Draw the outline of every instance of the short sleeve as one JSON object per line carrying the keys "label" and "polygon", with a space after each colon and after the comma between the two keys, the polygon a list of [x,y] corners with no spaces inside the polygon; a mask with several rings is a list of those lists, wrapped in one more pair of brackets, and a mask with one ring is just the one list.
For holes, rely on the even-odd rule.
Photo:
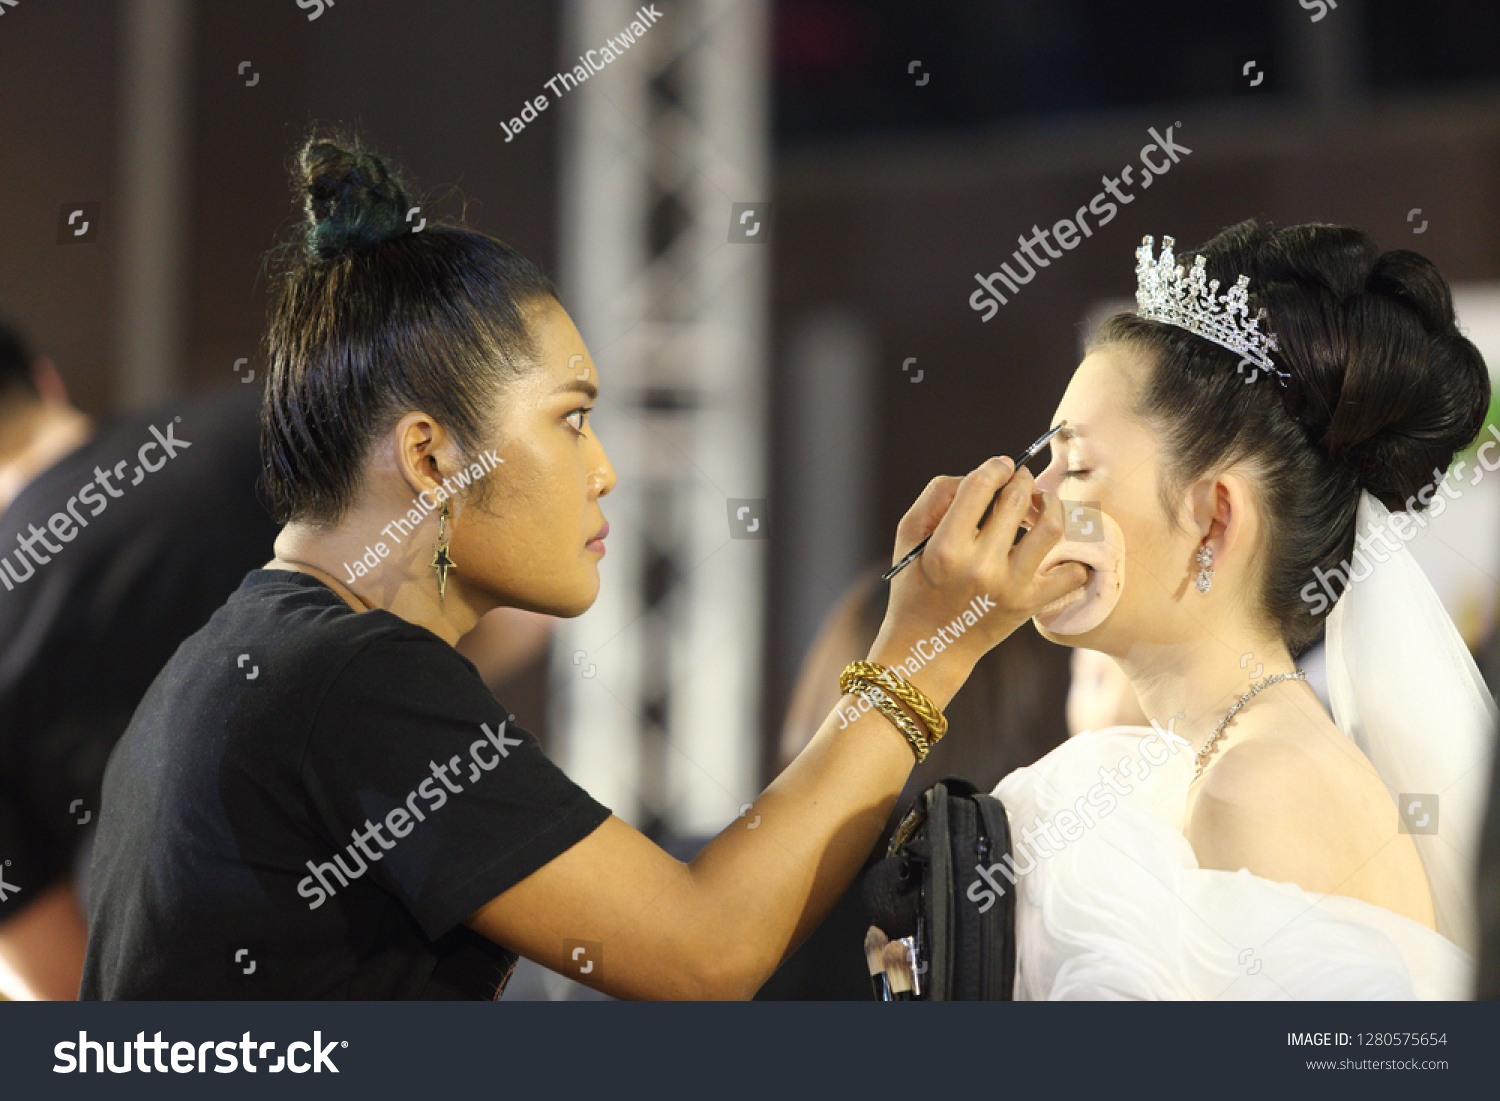
{"label": "short sleeve", "polygon": [[366,875],[397,898],[432,940],[448,932],[475,910],[576,844],[606,820],[611,813],[568,778],[543,752],[535,737],[519,726],[487,688],[472,665],[441,640],[425,633],[383,635],[366,643],[333,680],[312,721],[300,774],[317,823],[326,829],[331,844],[323,881]]}

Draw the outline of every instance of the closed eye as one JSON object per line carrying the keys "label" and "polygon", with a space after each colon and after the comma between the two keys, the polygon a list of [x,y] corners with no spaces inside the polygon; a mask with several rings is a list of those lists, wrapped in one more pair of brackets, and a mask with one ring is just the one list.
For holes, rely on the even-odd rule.
{"label": "closed eye", "polygon": [[1063,478],[1088,476],[1092,471],[1083,469],[1070,469],[1062,472]]}

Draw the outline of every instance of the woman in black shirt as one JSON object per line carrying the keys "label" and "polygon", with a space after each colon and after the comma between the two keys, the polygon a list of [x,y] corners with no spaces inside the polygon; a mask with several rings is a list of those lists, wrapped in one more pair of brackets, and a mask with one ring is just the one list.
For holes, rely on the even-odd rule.
{"label": "woman in black shirt", "polygon": [[[454,645],[489,610],[504,605],[569,617],[585,612],[597,594],[605,524],[599,503],[616,477],[587,421],[600,373],[538,269],[496,240],[452,226],[407,226],[408,194],[374,155],[313,139],[298,162],[308,218],[304,254],[285,277],[268,336],[271,372],[261,423],[267,482],[283,528],[275,554],[172,658],[144,700],[105,774],[83,997],[287,998],[498,997],[518,952],[618,997],[748,998],[815,925],[859,869],[915,760],[895,720],[846,696],[802,753],[739,819],[684,865],[573,785],[501,707]],[[1084,583],[1082,565],[1040,566],[1063,529],[1060,503],[1033,497],[1030,475],[994,458],[963,478],[935,478],[898,527],[898,553],[933,533],[923,558],[895,578],[886,619],[868,660],[895,665],[969,608],[971,624],[906,677],[941,709],[985,652],[1038,609]],[[1008,478],[991,521],[979,530],[980,514]]]}

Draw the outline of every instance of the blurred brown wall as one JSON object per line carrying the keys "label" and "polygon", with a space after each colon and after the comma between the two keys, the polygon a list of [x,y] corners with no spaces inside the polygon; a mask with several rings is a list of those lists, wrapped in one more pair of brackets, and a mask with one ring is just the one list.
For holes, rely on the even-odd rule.
{"label": "blurred brown wall", "polygon": [[[185,222],[183,348],[170,373],[178,391],[235,381],[234,360],[247,356],[258,366],[269,290],[261,260],[294,216],[287,174],[295,142],[312,121],[359,124],[367,139],[426,184],[458,185],[440,212],[456,211],[466,196],[468,220],[553,269],[559,110],[543,117],[507,145],[501,127],[556,69],[559,6],[544,0],[416,5],[395,0],[371,0],[328,7],[316,21],[291,1],[217,0],[189,5],[188,202],[179,215]],[[125,3],[21,0],[0,22],[0,206],[6,232],[0,239],[0,295],[28,327],[35,343],[58,363],[76,401],[92,413],[114,408],[121,393],[115,311],[120,289],[118,207],[122,132],[121,73]],[[60,206],[79,201],[103,202],[99,237],[93,243],[56,244]]]}

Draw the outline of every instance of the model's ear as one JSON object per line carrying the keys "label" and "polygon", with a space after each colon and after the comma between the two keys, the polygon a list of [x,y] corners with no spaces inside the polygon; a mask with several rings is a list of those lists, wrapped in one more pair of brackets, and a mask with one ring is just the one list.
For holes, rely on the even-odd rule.
{"label": "model's ear", "polygon": [[32,380],[42,399],[50,404],[65,405],[71,404],[65,385],[54,363],[46,355],[38,355],[33,361],[30,369]]}
{"label": "model's ear", "polygon": [[1250,500],[1251,488],[1247,480],[1237,473],[1226,472],[1214,477],[1201,479],[1190,492],[1189,501],[1191,529],[1197,533],[1199,544],[1210,547],[1216,569],[1231,559],[1237,548],[1242,555],[1248,546],[1247,536],[1251,523]]}

